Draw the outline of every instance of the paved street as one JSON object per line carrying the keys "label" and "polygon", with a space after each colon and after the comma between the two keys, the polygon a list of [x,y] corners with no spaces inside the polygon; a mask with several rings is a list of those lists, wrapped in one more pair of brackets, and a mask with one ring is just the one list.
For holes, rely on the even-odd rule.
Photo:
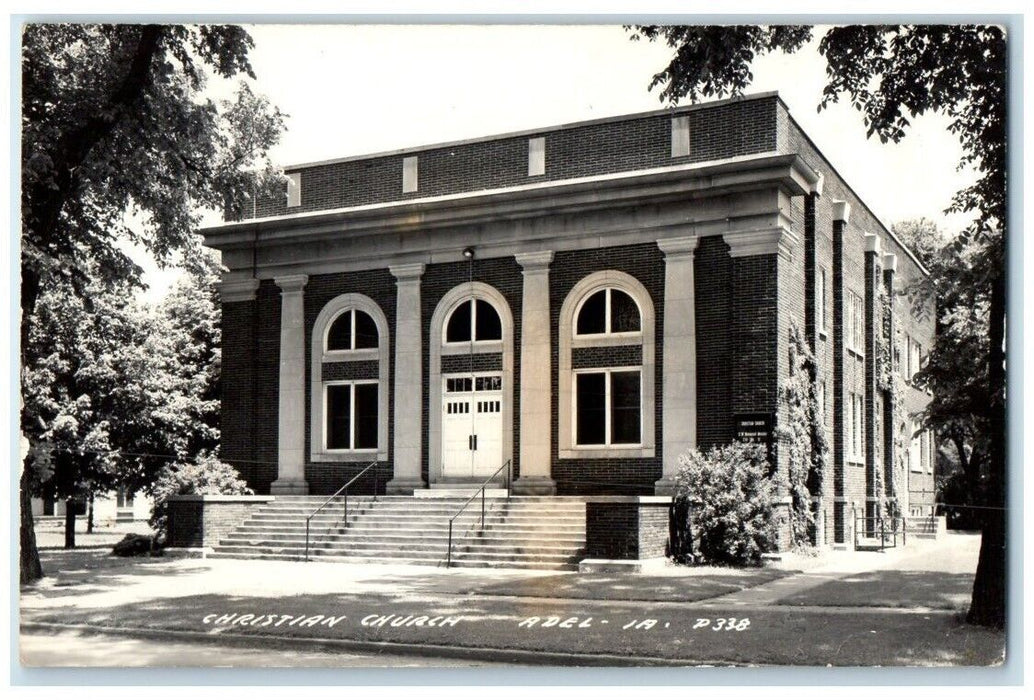
{"label": "paved street", "polygon": [[110,664],[110,655],[79,653],[85,633],[101,633],[106,640],[133,639],[145,649],[154,641],[167,646],[141,654],[140,664],[249,667],[288,666],[376,666],[378,661],[429,657],[461,665],[485,663],[567,665],[804,665],[823,666],[994,665],[1002,658],[1004,635],[961,624],[960,615],[967,606],[979,544],[977,535],[950,535],[947,539],[886,553],[831,552],[817,559],[789,559],[778,569],[667,568],[648,574],[583,574],[516,570],[436,569],[400,566],[349,566],[321,563],[183,559],[118,559],[100,551],[46,551],[43,561],[51,576],[22,592],[23,659],[46,666]]}

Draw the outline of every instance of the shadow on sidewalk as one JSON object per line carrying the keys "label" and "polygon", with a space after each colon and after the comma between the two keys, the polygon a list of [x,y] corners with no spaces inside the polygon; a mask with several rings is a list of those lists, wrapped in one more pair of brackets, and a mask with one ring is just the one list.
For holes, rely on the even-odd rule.
{"label": "shadow on sidewalk", "polygon": [[[120,557],[112,555],[109,548],[100,549],[44,550],[40,552],[41,562],[45,575],[41,580],[22,587],[22,591],[31,591],[36,595],[46,598],[77,597],[113,591],[125,586],[129,578],[156,576],[165,578],[190,575],[206,570],[207,566],[199,561],[193,564],[190,560],[173,560],[163,557]],[[176,561],[177,566],[168,566],[172,561]]]}
{"label": "shadow on sidewalk", "polygon": [[926,607],[935,609],[964,610],[968,606],[972,590],[974,575],[969,573],[948,573],[943,571],[887,570],[878,570],[849,575],[814,587],[778,600],[779,605],[795,605],[908,608],[913,607]]}

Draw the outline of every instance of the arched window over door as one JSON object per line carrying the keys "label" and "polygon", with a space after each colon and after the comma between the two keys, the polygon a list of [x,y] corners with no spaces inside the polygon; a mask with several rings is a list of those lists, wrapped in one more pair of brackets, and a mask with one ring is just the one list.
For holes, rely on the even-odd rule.
{"label": "arched window over door", "polygon": [[487,477],[513,457],[513,319],[508,302],[498,290],[482,282],[469,282],[457,286],[442,296],[432,316],[429,329],[429,446],[428,453],[429,479],[432,483],[446,481],[475,481]]}

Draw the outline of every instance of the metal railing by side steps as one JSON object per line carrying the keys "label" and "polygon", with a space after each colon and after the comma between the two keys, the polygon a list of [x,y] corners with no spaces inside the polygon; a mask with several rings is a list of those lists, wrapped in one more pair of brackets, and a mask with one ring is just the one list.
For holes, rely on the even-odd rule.
{"label": "metal railing by side steps", "polygon": [[506,500],[510,500],[512,480],[512,461],[508,460],[482,483],[450,519],[448,525],[448,545],[446,561],[446,568],[451,568],[454,522],[467,508],[472,501],[480,494],[481,511],[480,522],[480,529],[484,530],[485,512],[485,489],[500,473],[506,470],[505,480]]}
{"label": "metal railing by side steps", "polygon": [[[343,494],[343,524],[346,529],[348,526],[348,488],[363,476],[369,471],[377,466],[377,462],[373,461],[344,485],[321,505],[306,517],[305,554],[305,561],[309,561],[310,527],[311,520],[328,506],[334,499]],[[374,501],[376,501],[378,493],[377,481],[375,477],[374,482]]]}

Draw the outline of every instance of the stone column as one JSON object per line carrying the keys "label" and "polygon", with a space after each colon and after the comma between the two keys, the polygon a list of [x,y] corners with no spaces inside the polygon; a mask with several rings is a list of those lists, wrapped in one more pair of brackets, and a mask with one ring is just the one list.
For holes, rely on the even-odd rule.
{"label": "stone column", "polygon": [[552,250],[515,255],[523,270],[522,316],[521,349],[520,438],[519,458],[520,476],[513,486],[514,493],[525,495],[552,495],[557,491],[551,476],[552,445],[551,440],[551,356],[549,266],[553,258]]}
{"label": "stone column", "polygon": [[673,495],[675,487],[675,479],[679,466],[679,455],[697,447],[696,427],[697,409],[694,253],[699,240],[696,235],[660,240],[657,244],[665,257],[664,321],[662,384],[662,478],[655,483],[655,494],[660,495]]}
{"label": "stone column", "polygon": [[274,279],[281,292],[282,297],[279,372],[278,477],[271,485],[271,494],[308,494],[308,487],[305,477],[305,367],[304,290],[308,277],[304,275],[290,275]]}
{"label": "stone column", "polygon": [[410,494],[416,489],[427,488],[422,476],[422,415],[424,400],[422,392],[422,339],[420,283],[425,266],[422,262],[389,267],[391,274],[396,278],[397,292],[395,348],[394,401],[394,477],[387,485],[387,492],[393,494]]}

